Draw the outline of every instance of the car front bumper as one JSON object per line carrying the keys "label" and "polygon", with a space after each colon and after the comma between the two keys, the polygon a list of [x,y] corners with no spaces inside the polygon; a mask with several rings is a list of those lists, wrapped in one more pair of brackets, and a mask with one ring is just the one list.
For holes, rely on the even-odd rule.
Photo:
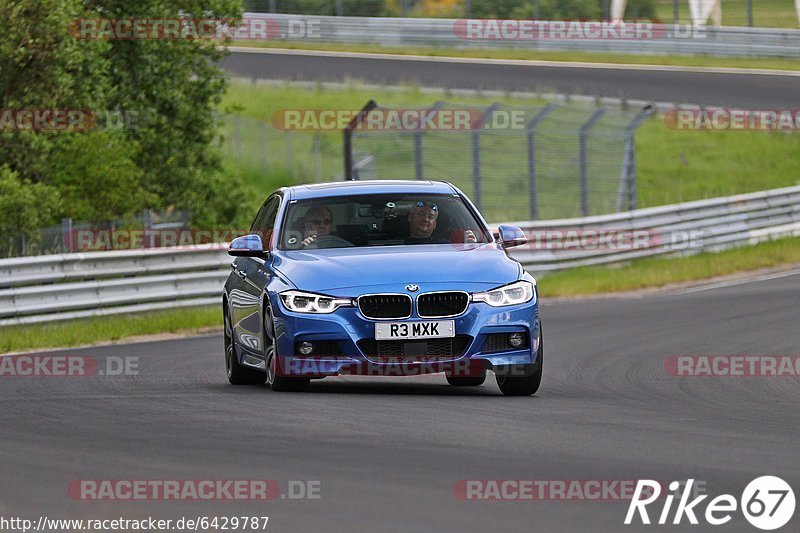
{"label": "car front bumper", "polygon": [[[405,320],[376,320],[365,318],[356,307],[342,307],[330,314],[307,314],[288,311],[279,301],[273,304],[278,370],[281,375],[304,377],[322,377],[343,374],[378,375],[414,375],[437,372],[445,372],[455,375],[472,375],[487,368],[516,366],[527,367],[536,362],[540,333],[538,304],[535,300],[525,304],[503,307],[493,307],[481,302],[471,302],[466,312],[456,317],[439,319],[421,318],[415,315]],[[366,351],[364,341],[375,341],[375,324],[379,322],[406,322],[432,320],[454,320],[455,333],[465,346],[456,353],[440,353],[436,357],[420,356],[378,357]],[[512,333],[522,333],[527,337],[523,347],[516,349],[495,342],[487,344],[490,335],[497,335],[492,340],[496,341]],[[325,353],[303,355],[298,352],[297,345],[306,341],[318,346],[326,346]]]}

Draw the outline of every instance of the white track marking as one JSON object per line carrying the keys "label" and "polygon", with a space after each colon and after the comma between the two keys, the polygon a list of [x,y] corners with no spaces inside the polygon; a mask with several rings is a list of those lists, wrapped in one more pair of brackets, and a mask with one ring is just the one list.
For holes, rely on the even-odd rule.
{"label": "white track marking", "polygon": [[364,59],[375,59],[405,61],[451,63],[549,67],[616,70],[705,73],[720,74],[735,74],[775,76],[800,77],[800,71],[718,67],[679,66],[673,65],[625,64],[580,62],[535,60],[523,60],[438,56],[430,56],[353,52],[306,50],[299,49],[261,48],[232,46],[228,47],[231,52],[261,54]]}
{"label": "white track marking", "polygon": [[800,269],[796,269],[788,271],[762,275],[750,278],[746,278],[709,284],[677,291],[678,294],[685,294],[694,293],[723,288],[754,283],[787,277],[788,277],[800,274]]}

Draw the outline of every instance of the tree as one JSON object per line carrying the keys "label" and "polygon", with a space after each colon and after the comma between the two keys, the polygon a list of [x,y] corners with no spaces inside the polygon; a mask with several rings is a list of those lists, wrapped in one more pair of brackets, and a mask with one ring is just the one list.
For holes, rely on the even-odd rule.
{"label": "tree", "polygon": [[21,179],[17,173],[10,169],[6,164],[0,167],[0,257],[8,257],[15,250],[14,238],[24,238],[27,246],[36,245],[40,238],[39,228],[48,222],[53,212],[58,210],[59,200],[58,192],[53,188],[43,184],[31,182]]}
{"label": "tree", "polygon": [[144,207],[196,211],[204,224],[230,223],[238,218],[241,205],[221,202],[217,198],[242,197],[241,183],[227,181],[222,174],[221,158],[218,148],[218,126],[213,115],[226,88],[225,76],[217,64],[226,53],[218,47],[226,42],[210,39],[184,39],[104,40],[75,34],[76,24],[85,19],[193,19],[218,20],[224,25],[241,17],[238,0],[179,1],[141,0],[134,2],[116,0],[21,0],[0,5],[0,110],[31,110],[40,109],[85,110],[102,115],[107,111],[120,111],[136,120],[131,127],[93,131],[36,131],[0,130],[0,162],[26,183],[39,183],[58,191],[63,200],[58,211],[51,212],[53,220],[63,216],[96,220],[126,216]]}

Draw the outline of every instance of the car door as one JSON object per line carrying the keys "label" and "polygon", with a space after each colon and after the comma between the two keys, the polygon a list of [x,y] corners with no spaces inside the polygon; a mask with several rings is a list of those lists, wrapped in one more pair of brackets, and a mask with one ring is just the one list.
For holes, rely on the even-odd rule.
{"label": "car door", "polygon": [[[261,315],[261,295],[270,278],[269,259],[265,260],[259,258],[243,257],[237,257],[233,262],[232,267],[237,274],[230,299],[232,304],[231,315],[235,337],[240,347],[249,351],[259,353],[263,350],[263,327]],[[281,202],[281,194],[275,194],[265,201],[248,233],[261,235],[265,250],[269,250],[276,219]]]}

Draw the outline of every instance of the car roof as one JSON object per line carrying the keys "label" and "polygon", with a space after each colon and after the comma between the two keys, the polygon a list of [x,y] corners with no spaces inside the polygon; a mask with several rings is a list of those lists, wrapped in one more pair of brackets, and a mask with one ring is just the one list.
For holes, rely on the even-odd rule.
{"label": "car roof", "polygon": [[334,196],[404,193],[439,194],[456,194],[456,190],[447,182],[439,181],[415,180],[351,180],[349,181],[330,182],[315,184],[300,185],[285,188],[290,192],[290,199],[297,200],[324,198]]}

